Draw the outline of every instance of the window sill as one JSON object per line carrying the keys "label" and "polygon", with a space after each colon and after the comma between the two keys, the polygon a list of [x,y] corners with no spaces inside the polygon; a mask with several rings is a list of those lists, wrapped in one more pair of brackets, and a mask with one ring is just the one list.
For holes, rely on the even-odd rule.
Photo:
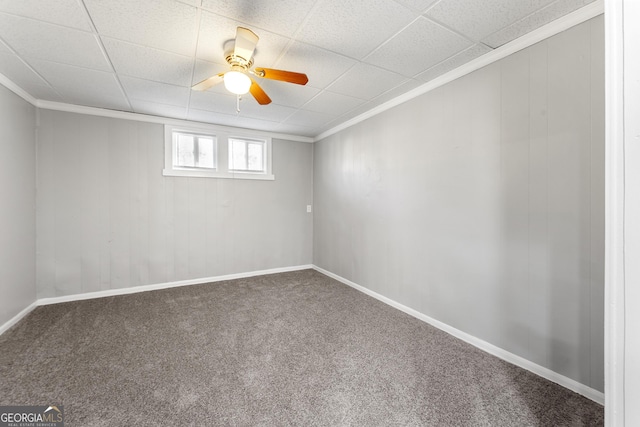
{"label": "window sill", "polygon": [[272,174],[255,173],[235,172],[210,172],[199,170],[187,170],[167,169],[163,169],[163,176],[184,177],[212,178],[229,179],[267,180],[275,180],[275,176]]}

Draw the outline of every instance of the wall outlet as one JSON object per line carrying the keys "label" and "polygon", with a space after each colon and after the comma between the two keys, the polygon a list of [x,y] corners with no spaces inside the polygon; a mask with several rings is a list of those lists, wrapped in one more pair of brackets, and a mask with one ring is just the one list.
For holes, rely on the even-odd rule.
{"label": "wall outlet", "polygon": [[311,205],[307,205],[306,207],[306,211],[307,213],[311,213],[312,211],[312,207]]}

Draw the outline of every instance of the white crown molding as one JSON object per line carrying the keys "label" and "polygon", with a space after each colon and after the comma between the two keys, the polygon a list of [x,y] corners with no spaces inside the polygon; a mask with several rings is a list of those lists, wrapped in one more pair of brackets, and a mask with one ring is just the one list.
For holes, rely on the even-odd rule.
{"label": "white crown molding", "polygon": [[1,84],[22,98],[29,103],[37,107],[37,99],[32,96],[25,91],[4,75],[0,73],[0,84]]}
{"label": "white crown molding", "polygon": [[302,265],[262,270],[218,276],[178,281],[116,289],[70,295],[61,297],[41,298],[36,300],[8,321],[0,326],[0,336],[27,315],[34,309],[39,306],[90,299],[131,294],[163,289],[224,281],[270,274],[312,269],[314,266],[310,265]]}
{"label": "white crown molding", "polygon": [[582,395],[604,406],[604,393],[601,392],[526,359],[487,342],[435,319],[364,287],[320,267],[313,265],[313,269],[374,298],[388,305],[406,313],[474,346],[486,352],[506,361],[536,374],[544,378]]}
{"label": "white crown molding", "polygon": [[304,136],[243,128],[239,128],[203,122],[199,122],[148,115],[144,114],[77,105],[52,101],[37,99],[32,96],[4,75],[0,73],[0,84],[1,84],[37,108],[81,114],[120,119],[189,127],[196,126],[207,129],[214,130],[222,130],[232,133],[246,133],[247,131],[257,134],[269,136],[272,138],[300,142],[311,143],[315,142],[313,138]]}
{"label": "white crown molding", "polygon": [[37,100],[35,104],[38,108],[104,117],[146,122],[178,126],[190,126],[197,125],[198,127],[216,130],[222,130],[233,133],[250,131],[256,133],[269,136],[276,139],[283,139],[293,141],[310,143],[314,141],[313,138],[303,136],[242,128],[238,128],[216,124],[178,119],[174,119],[137,113],[114,110],[92,107],[42,100]]}
{"label": "white crown molding", "polygon": [[432,80],[414,89],[375,107],[364,113],[340,124],[320,134],[313,138],[314,143],[399,105],[470,73],[524,49],[603,13],[604,9],[604,0],[596,0],[590,4],[545,25],[471,61]]}

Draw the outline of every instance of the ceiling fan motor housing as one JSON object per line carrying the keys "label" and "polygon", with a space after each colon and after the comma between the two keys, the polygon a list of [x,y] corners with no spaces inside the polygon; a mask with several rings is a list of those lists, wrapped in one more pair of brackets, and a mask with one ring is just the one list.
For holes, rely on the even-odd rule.
{"label": "ceiling fan motor housing", "polygon": [[[253,58],[248,59],[248,60],[236,54],[232,51],[227,53],[225,58],[227,63],[235,70],[239,71],[242,70],[247,71],[253,64]],[[237,69],[240,68],[240,70]]]}

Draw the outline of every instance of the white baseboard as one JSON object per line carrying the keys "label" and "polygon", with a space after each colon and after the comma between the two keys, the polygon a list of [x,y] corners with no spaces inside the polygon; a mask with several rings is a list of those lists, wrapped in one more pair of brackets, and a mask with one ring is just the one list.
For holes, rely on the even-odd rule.
{"label": "white baseboard", "polygon": [[313,265],[300,265],[298,266],[284,267],[218,276],[147,285],[133,287],[92,292],[58,297],[42,298],[35,301],[7,322],[0,326],[0,335],[14,325],[35,308],[38,306],[91,299],[150,291],[176,287],[210,283],[256,276],[309,269],[313,269]]}
{"label": "white baseboard", "polygon": [[320,267],[313,265],[313,269],[345,284],[372,297],[448,333],[453,336],[462,340],[484,351],[508,362],[532,372],[540,376],[588,398],[597,403],[604,405],[604,393],[587,386],[574,380],[505,350],[446,324],[384,296],[333,273]]}
{"label": "white baseboard", "polygon": [[8,321],[1,325],[0,326],[0,335],[1,335],[10,328],[18,322],[28,314],[39,304],[35,301],[21,311]]}
{"label": "white baseboard", "polygon": [[83,300],[136,293],[164,289],[223,281],[284,272],[296,271],[306,269],[313,269],[312,265],[295,266],[254,271],[250,272],[238,273],[219,276],[193,279],[155,284],[108,290],[85,293],[59,297],[44,298],[37,300],[37,305],[44,305]]}

